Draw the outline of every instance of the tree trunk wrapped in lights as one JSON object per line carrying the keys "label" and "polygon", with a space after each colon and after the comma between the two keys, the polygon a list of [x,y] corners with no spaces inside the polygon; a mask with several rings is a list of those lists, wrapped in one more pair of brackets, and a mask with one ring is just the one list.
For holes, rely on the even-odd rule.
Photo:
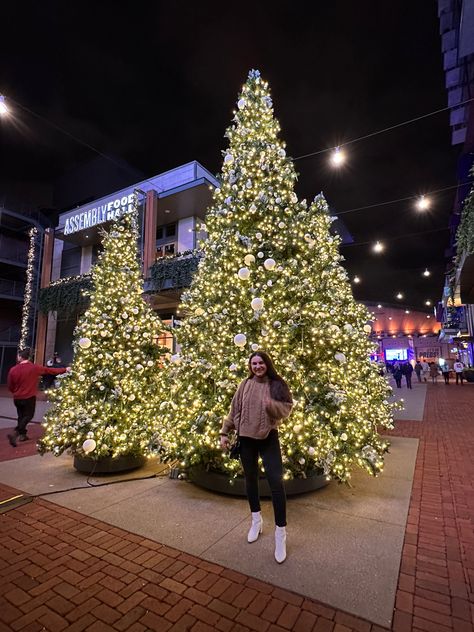
{"label": "tree trunk wrapped in lights", "polygon": [[153,451],[154,399],[156,393],[160,358],[165,348],[158,346],[158,338],[165,329],[158,317],[142,299],[142,281],[137,252],[137,207],[136,200],[133,209],[115,222],[104,238],[104,249],[92,273],[93,288],[90,298],[90,306],[81,318],[75,331],[74,356],[71,373],[62,376],[60,387],[49,394],[53,404],[45,416],[45,434],[38,447],[41,453],[50,451],[57,456],[67,449],[79,456],[88,455],[94,459],[127,455],[145,455]]}
{"label": "tree trunk wrapped in lights", "polygon": [[377,426],[392,428],[392,405],[387,401],[392,391],[369,358],[375,347],[369,338],[369,314],[364,306],[355,302],[338,250],[340,239],[330,235],[331,218],[324,198],[320,196],[309,206],[293,192],[297,175],[278,135],[280,127],[274,116],[269,89],[257,71],[251,71],[237,103],[234,120],[227,132],[229,147],[224,153],[220,188],[216,189],[206,222],[208,239],[202,246],[205,252],[190,289],[183,294],[182,314],[188,314],[177,334],[182,351],[171,358],[168,374],[169,382],[160,409],[160,436],[165,457],[179,459],[183,467],[197,465],[236,476],[241,466],[218,449],[218,433],[238,384],[247,374],[247,360],[252,350],[265,349],[274,359],[277,369],[289,383],[295,402],[294,412],[279,429],[286,479],[308,476],[320,467],[326,475],[346,482],[354,465],[379,474],[388,445],[377,433]]}

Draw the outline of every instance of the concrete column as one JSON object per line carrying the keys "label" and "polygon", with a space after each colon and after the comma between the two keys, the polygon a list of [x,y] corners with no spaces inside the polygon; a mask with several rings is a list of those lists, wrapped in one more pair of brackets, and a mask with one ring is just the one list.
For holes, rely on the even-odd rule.
{"label": "concrete column", "polygon": [[92,262],[93,246],[91,245],[82,247],[81,259],[80,274],[86,274],[90,272],[92,267]]}
{"label": "concrete column", "polygon": [[158,208],[158,197],[156,191],[147,191],[144,218],[143,217],[144,224],[143,257],[143,277],[148,279],[149,273],[149,269],[155,261],[156,247],[156,235]]}
{"label": "concrete column", "polygon": [[[46,229],[44,234],[43,255],[41,266],[41,271],[40,288],[48,287],[51,281],[54,241],[54,231],[51,229]],[[40,364],[44,362],[48,316],[38,311],[37,321],[35,347],[35,361]]]}

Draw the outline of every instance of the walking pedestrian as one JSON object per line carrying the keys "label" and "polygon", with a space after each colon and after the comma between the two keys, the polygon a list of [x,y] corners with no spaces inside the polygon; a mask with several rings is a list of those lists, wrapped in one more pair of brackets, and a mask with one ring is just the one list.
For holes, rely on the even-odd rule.
{"label": "walking pedestrian", "polygon": [[464,366],[463,362],[458,359],[457,359],[453,367],[455,372],[456,378],[456,385],[459,384],[459,380],[461,384],[463,386],[464,376],[463,374]]}
{"label": "walking pedestrian", "polygon": [[249,543],[257,540],[263,525],[258,487],[259,473],[258,459],[261,455],[265,472],[271,492],[275,521],[275,560],[281,564],[286,558],[286,498],[283,480],[283,466],[277,428],[281,421],[290,415],[293,404],[290,391],[285,381],[277,372],[269,355],[260,351],[250,355],[248,366],[250,374],[239,386],[232,400],[230,412],[223,424],[220,434],[220,443],[223,450],[229,449],[228,433],[234,429],[240,442],[240,457],[245,477],[246,491],[251,513],[251,525],[247,538]]}
{"label": "walking pedestrian", "polygon": [[422,367],[422,377],[424,382],[426,383],[428,378],[430,374],[430,365],[425,361],[427,360],[423,360],[421,363]]}
{"label": "walking pedestrian", "polygon": [[403,374],[399,363],[397,361],[393,366],[393,375],[396,382],[397,388],[401,388],[401,383]]}
{"label": "walking pedestrian", "polygon": [[441,371],[446,385],[449,385],[450,372],[450,368],[447,362],[443,362],[445,363],[441,366]]}
{"label": "walking pedestrian", "polygon": [[417,376],[418,382],[421,383],[422,381],[421,376],[423,369],[422,365],[419,360],[418,358],[417,360],[414,369],[415,372]]}
{"label": "walking pedestrian", "polygon": [[411,380],[413,371],[413,367],[412,366],[409,362],[405,362],[402,366],[401,369],[402,373],[405,377],[407,386],[408,389],[412,389],[412,385]]}
{"label": "walking pedestrian", "polygon": [[17,424],[13,434],[8,434],[7,437],[12,447],[16,447],[17,440],[22,441],[28,440],[27,431],[27,426],[34,416],[35,411],[39,377],[44,374],[53,375],[58,375],[67,371],[67,368],[59,368],[47,367],[34,364],[30,361],[30,349],[23,349],[18,352],[17,357],[17,364],[10,369],[7,378],[7,385],[13,396],[14,404],[17,410]]}
{"label": "walking pedestrian", "polygon": [[432,383],[435,384],[437,383],[437,377],[439,373],[438,367],[436,363],[434,362],[430,364],[430,375],[432,379]]}

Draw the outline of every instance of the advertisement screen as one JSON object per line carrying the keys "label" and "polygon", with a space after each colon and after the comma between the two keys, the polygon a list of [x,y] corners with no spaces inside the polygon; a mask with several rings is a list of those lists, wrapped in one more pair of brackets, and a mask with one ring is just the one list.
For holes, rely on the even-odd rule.
{"label": "advertisement screen", "polygon": [[387,361],[402,360],[407,360],[407,349],[386,349],[385,352]]}

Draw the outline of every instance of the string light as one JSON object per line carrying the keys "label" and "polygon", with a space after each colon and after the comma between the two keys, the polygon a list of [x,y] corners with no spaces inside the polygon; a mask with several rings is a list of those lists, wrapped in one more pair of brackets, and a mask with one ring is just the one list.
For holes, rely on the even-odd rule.
{"label": "string light", "polygon": [[346,159],[346,155],[344,151],[342,151],[340,147],[336,147],[333,152],[330,159],[331,163],[334,167],[339,167],[344,163]]}
{"label": "string light", "polygon": [[429,277],[431,274],[431,272],[426,268],[423,273],[424,278],[425,277]]}
{"label": "string light", "polygon": [[431,203],[429,198],[424,195],[423,195],[418,198],[418,199],[416,203],[416,207],[421,211],[427,210],[430,207]]}
{"label": "string light", "polygon": [[403,295],[400,291],[396,296],[396,297],[398,300],[402,300],[403,299]]}
{"label": "string light", "polygon": [[380,309],[383,307],[381,306],[383,305],[379,304],[376,306]]}
{"label": "string light", "polygon": [[356,275],[357,276],[354,276],[353,282],[357,284],[359,284],[361,281],[360,277]]}
{"label": "string light", "polygon": [[432,304],[431,300],[426,300],[425,303],[426,306],[431,306]]}
{"label": "string light", "polygon": [[373,251],[376,253],[380,253],[384,251],[385,247],[384,244],[379,241],[378,241],[374,244],[373,249]]}
{"label": "string light", "polygon": [[4,96],[2,95],[0,95],[0,116],[5,116],[9,114],[9,109],[6,103],[6,100]]}
{"label": "string light", "polygon": [[29,325],[31,321],[31,318],[34,277],[34,265],[36,254],[36,241],[38,230],[35,226],[29,229],[29,246],[27,262],[26,281],[22,313],[21,332],[19,345],[20,349],[26,348],[28,344],[30,336],[30,332]]}

